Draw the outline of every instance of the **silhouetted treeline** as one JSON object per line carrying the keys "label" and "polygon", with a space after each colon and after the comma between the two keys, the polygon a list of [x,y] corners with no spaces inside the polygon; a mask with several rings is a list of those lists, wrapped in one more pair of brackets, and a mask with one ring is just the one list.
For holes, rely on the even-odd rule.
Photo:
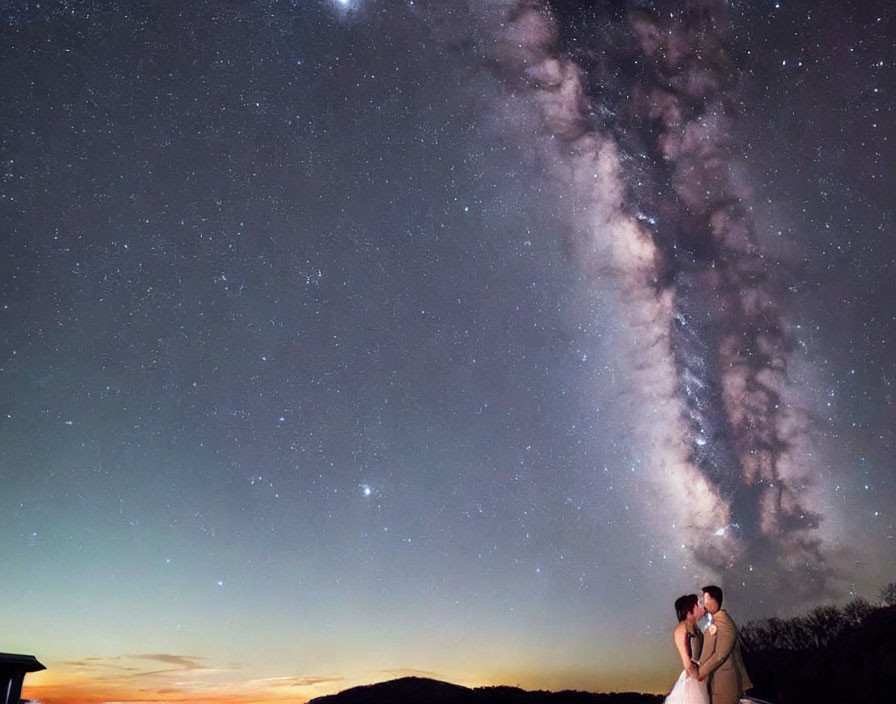
{"label": "silhouetted treeline", "polygon": [[482,687],[473,689],[430,679],[415,677],[407,677],[382,683],[352,688],[337,694],[312,699],[308,704],[660,704],[664,696],[638,693],[609,693],[599,694],[575,691],[550,692],[542,691],[528,691],[513,687]]}
{"label": "silhouetted treeline", "polygon": [[857,599],[842,607],[830,606],[817,607],[807,614],[787,619],[774,618],[750,623],[741,628],[745,663],[754,685],[751,695],[779,704],[880,704],[896,700],[896,606],[876,607],[862,599]]}
{"label": "silhouetted treeline", "polygon": [[856,599],[843,607],[831,606],[822,606],[814,609],[807,614],[786,619],[774,618],[749,623],[740,630],[745,646],[752,650],[779,650],[791,651],[824,648],[835,642],[843,634],[859,627],[866,617],[877,609],[864,599]]}

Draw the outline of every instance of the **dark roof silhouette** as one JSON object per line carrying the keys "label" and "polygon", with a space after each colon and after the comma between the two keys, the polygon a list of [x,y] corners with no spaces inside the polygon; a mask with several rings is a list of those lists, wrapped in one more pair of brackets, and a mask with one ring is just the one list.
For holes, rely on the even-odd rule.
{"label": "dark roof silhouette", "polygon": [[34,656],[8,653],[0,653],[0,704],[18,704],[24,678],[27,673],[47,669]]}
{"label": "dark roof silhouette", "polygon": [[44,665],[39,662],[33,655],[27,655],[4,653],[0,653],[0,667],[13,667],[27,673],[46,669]]}

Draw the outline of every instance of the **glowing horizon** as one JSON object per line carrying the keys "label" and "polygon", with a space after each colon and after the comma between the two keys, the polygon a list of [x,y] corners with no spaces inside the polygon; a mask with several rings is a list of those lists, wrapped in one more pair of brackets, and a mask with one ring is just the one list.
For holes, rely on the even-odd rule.
{"label": "glowing horizon", "polygon": [[[230,681],[215,684],[215,670],[203,668],[134,673],[116,678],[114,674],[102,674],[104,660],[117,663],[110,670],[123,667],[122,661],[134,662],[145,661],[152,656],[125,658],[91,658],[90,673],[72,663],[59,663],[58,668],[28,675],[22,697],[50,704],[114,704],[119,701],[134,704],[150,704],[154,702],[178,702],[182,704],[203,704],[207,702],[220,702],[224,704],[263,704],[281,702],[300,704],[316,697],[337,693],[354,687],[407,677],[418,677],[448,682],[466,687],[515,686],[527,690],[550,690],[573,689],[598,692],[635,691],[658,693],[665,691],[662,677],[651,677],[643,672],[620,677],[602,676],[593,672],[559,672],[553,675],[533,675],[506,673],[502,676],[454,677],[430,671],[408,670],[383,671],[357,677],[327,676],[314,677],[285,675],[238,681],[239,670],[230,670]],[[602,686],[601,682],[616,682],[614,686]],[[645,687],[652,680],[654,684]]]}

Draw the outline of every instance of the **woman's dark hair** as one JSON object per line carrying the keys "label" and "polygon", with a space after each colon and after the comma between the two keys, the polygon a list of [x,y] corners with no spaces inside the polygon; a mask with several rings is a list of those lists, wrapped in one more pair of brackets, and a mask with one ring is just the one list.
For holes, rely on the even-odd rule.
{"label": "woman's dark hair", "polygon": [[690,594],[679,597],[674,604],[678,621],[681,622],[686,620],[687,614],[691,612],[698,603],[698,598],[696,594]]}

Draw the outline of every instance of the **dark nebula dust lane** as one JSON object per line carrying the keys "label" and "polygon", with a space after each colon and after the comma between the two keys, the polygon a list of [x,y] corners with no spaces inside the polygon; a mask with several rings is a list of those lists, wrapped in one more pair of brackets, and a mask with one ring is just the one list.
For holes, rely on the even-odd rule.
{"label": "dark nebula dust lane", "polygon": [[507,61],[542,104],[545,129],[562,139],[567,154],[585,158],[576,168],[589,169],[612,159],[621,196],[607,204],[607,183],[595,184],[590,197],[599,209],[618,208],[618,216],[630,220],[621,229],[587,211],[579,221],[587,239],[632,238],[642,250],[642,258],[607,262],[634,291],[631,299],[664,301],[663,309],[647,313],[645,344],[661,339],[669,376],[664,390],[674,408],[666,419],[680,465],[670,470],[685,486],[692,471],[703,481],[717,520],[692,526],[691,547],[698,559],[709,567],[738,575],[762,566],[763,578],[810,597],[826,593],[834,576],[817,530],[824,510],[814,495],[810,411],[787,375],[794,346],[792,321],[788,316],[795,267],[765,249],[753,213],[755,201],[739,122],[748,110],[735,53],[744,49],[733,35],[730,4],[713,0],[669,6],[649,2],[583,4],[523,2],[511,6]]}

